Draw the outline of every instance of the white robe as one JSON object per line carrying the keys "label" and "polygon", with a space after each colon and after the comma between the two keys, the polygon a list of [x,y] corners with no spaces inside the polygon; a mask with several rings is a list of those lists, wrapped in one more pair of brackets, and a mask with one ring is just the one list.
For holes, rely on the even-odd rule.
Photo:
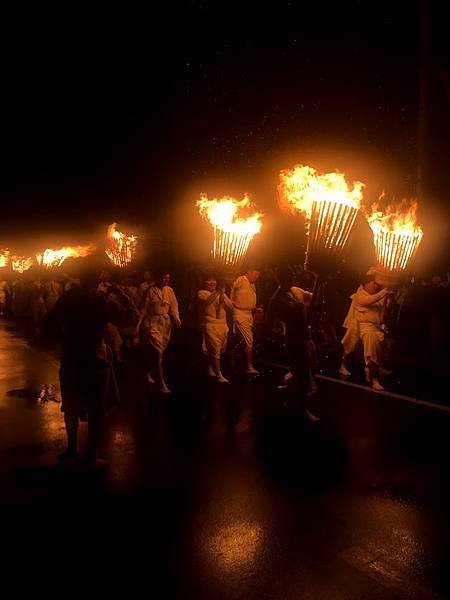
{"label": "white robe", "polygon": [[164,352],[167,347],[170,340],[172,329],[172,319],[179,324],[181,323],[179,316],[178,303],[174,292],[172,288],[166,285],[162,289],[156,286],[151,286],[148,290],[143,311],[144,312],[145,326],[152,346],[159,352]]}
{"label": "white robe", "polygon": [[233,304],[233,332],[239,331],[242,336],[247,347],[253,347],[253,328],[254,322],[253,315],[253,311],[256,307],[257,298],[255,285],[250,283],[245,275],[237,278],[233,285],[231,296],[231,300]]}
{"label": "white robe", "polygon": [[291,292],[295,299],[300,302],[306,306],[310,305],[312,299],[313,293],[296,286],[292,286],[291,288]]}
{"label": "white robe", "polygon": [[6,303],[6,299],[8,290],[8,283],[5,281],[0,281],[0,304],[3,308],[4,307]]}
{"label": "white robe", "polygon": [[218,295],[213,302],[206,303],[211,296],[212,292],[205,290],[198,291],[198,298],[201,303],[201,312],[203,335],[203,341],[202,345],[203,351],[214,358],[219,359],[221,355],[226,349],[229,330],[226,319],[226,310],[232,310],[232,302],[225,293],[221,301]]}
{"label": "white robe", "polygon": [[364,350],[364,356],[366,364],[370,361],[380,364],[384,334],[381,328],[383,316],[384,304],[384,299],[387,293],[386,289],[371,295],[361,285],[351,297],[352,301],[350,308],[344,321],[343,326],[347,330],[342,339],[342,343],[345,351],[348,354],[352,353],[355,349],[360,340],[363,344]]}

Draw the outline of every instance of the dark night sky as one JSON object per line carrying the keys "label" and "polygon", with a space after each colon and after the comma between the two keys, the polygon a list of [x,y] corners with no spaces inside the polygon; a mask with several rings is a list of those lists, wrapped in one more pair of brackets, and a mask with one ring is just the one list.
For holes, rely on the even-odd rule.
{"label": "dark night sky", "polygon": [[[383,189],[398,196],[414,194],[417,120],[420,14],[418,2],[378,2],[308,3],[293,1],[275,2],[185,2],[141,13],[108,8],[103,12],[42,12],[11,15],[2,42],[2,175],[0,186],[2,205],[1,238],[9,239],[27,228],[27,236],[36,231],[90,231],[112,220],[140,223],[173,216],[172,207],[195,198],[199,190],[215,193],[252,191],[266,209],[273,202],[277,171],[298,162],[308,162],[319,168],[340,168],[353,177],[367,182],[370,201]],[[439,115],[430,150],[438,183],[431,202],[446,203],[439,195],[448,185],[447,159],[450,105],[437,76],[433,82],[433,115]],[[433,12],[433,48],[445,80],[446,33],[439,14]]]}

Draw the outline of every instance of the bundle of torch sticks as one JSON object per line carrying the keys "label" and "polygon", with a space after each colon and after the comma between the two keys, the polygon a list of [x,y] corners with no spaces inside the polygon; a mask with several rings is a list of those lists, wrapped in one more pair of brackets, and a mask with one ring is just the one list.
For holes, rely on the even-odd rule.
{"label": "bundle of torch sticks", "polygon": [[[310,255],[317,253],[341,257],[349,239],[361,206],[364,184],[359,181],[349,185],[343,173],[335,172],[321,174],[309,166],[297,165],[293,169],[281,171],[278,192],[279,205],[283,210],[303,217],[307,243],[305,263],[307,269]],[[395,284],[410,265],[418,249],[423,233],[417,222],[417,201],[404,201],[397,205],[389,205],[384,213],[379,210],[378,205],[373,205],[371,212],[363,212],[373,233],[374,248],[377,260],[377,277],[381,283],[388,285]],[[238,268],[243,261],[253,238],[261,231],[263,215],[255,209],[247,195],[240,201],[227,197],[209,200],[203,193],[197,203],[200,214],[211,223],[212,232],[211,255],[216,265]]]}
{"label": "bundle of torch sticks", "polygon": [[[12,270],[18,273],[23,273],[36,265],[48,269],[59,267],[69,258],[80,258],[88,256],[94,253],[97,249],[97,245],[92,243],[76,246],[65,246],[58,248],[47,248],[33,256],[21,256],[13,254],[9,249],[0,249],[0,268],[10,266]],[[104,252],[113,265],[121,268],[125,267],[132,262],[136,255],[137,250],[138,238],[136,235],[128,235],[117,230],[117,224],[113,223],[108,227]]]}
{"label": "bundle of torch sticks", "polygon": [[[278,189],[279,205],[283,210],[302,217],[307,238],[306,265],[310,254],[318,252],[340,256],[347,244],[354,226],[363,196],[364,184],[360,182],[348,183],[344,175],[336,171],[322,174],[310,166],[297,165],[290,169],[281,171]],[[228,196],[217,199],[209,199],[204,193],[196,203],[200,214],[211,226],[211,257],[217,266],[236,270],[242,265],[254,237],[260,233],[264,214],[257,210],[246,193],[241,201]],[[393,283],[409,268],[423,237],[423,232],[417,221],[417,201],[403,202],[397,205],[390,205],[383,213],[375,203],[370,211],[363,211],[372,232],[377,264],[378,279],[385,284]],[[15,271],[22,273],[35,264],[49,269],[60,266],[68,257],[83,257],[92,254],[96,249],[95,243],[83,246],[66,246],[55,249],[48,248],[32,256],[15,255],[8,250],[0,250],[0,269],[9,265]],[[138,236],[119,232],[115,222],[108,227],[104,252],[114,266],[124,268],[135,259],[138,245]]]}

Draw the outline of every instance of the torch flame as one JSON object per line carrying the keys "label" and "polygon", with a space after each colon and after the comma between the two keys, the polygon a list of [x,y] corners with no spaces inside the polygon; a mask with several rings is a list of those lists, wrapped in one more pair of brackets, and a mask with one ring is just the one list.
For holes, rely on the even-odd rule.
{"label": "torch flame", "polygon": [[418,204],[416,200],[404,200],[396,205],[392,204],[387,207],[384,213],[379,210],[378,204],[373,204],[371,214],[366,216],[373,233],[375,248],[378,264],[389,271],[404,271],[416,253],[423,236],[423,232],[417,221]]}
{"label": "torch flame", "polygon": [[70,246],[57,249],[51,249],[49,248],[45,249],[43,253],[36,254],[36,258],[39,264],[47,268],[58,267],[69,257],[85,257],[91,254],[95,249],[95,245],[91,244],[90,245],[70,247]]}
{"label": "torch flame", "polygon": [[7,266],[8,263],[10,258],[10,251],[7,249],[4,249],[0,250],[0,268]]}
{"label": "torch flame", "polygon": [[347,182],[343,173],[335,172],[320,174],[312,167],[300,165],[296,165],[293,169],[281,171],[278,189],[279,195],[279,203],[282,209],[295,213],[301,212],[305,215],[306,232],[308,237],[308,246],[305,262],[307,266],[309,253],[318,250],[329,252],[341,252],[346,244],[355,221],[361,202],[364,184],[360,182],[354,182],[351,188]]}
{"label": "torch flame", "polygon": [[364,184],[360,182],[354,182],[350,188],[343,173],[335,172],[320,174],[312,167],[300,165],[296,165],[293,169],[282,170],[280,174],[279,195],[279,202],[282,209],[295,213],[300,212],[305,214],[306,218],[310,221],[314,202],[326,202],[334,204],[342,204],[356,209],[360,208]]}
{"label": "torch flame", "polygon": [[112,223],[108,228],[107,236],[108,240],[108,245],[105,251],[108,257],[115,266],[124,267],[132,261],[136,254],[138,238],[134,235],[127,235],[117,230],[117,223]]}
{"label": "torch flame", "polygon": [[[214,235],[212,254],[215,260],[219,260],[225,265],[237,265],[244,257],[251,241],[260,231],[262,226],[262,213],[247,214],[252,209],[252,204],[248,195],[244,195],[242,200],[238,201],[231,197],[227,196],[220,199],[213,199],[209,200],[205,194],[201,194],[197,204],[200,214],[210,222],[213,227]],[[249,216],[242,216],[242,213],[246,214]]]}
{"label": "torch flame", "polygon": [[31,257],[16,256],[12,256],[11,263],[12,268],[14,271],[23,274],[26,270],[30,269],[34,262],[33,258]]}

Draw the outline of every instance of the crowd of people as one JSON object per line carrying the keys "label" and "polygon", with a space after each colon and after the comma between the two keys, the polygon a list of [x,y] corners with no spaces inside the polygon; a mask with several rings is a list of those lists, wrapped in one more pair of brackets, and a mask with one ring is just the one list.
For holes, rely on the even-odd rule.
{"label": "crowd of people", "polygon": [[[106,409],[118,402],[117,372],[121,370],[131,348],[142,348],[147,382],[165,396],[171,393],[170,382],[175,375],[167,372],[165,357],[174,330],[182,328],[189,332],[195,331],[196,352],[205,356],[204,376],[221,385],[228,385],[233,374],[224,356],[232,353],[249,379],[259,376],[260,355],[255,359],[255,347],[262,348],[267,340],[275,341],[282,351],[285,368],[280,377],[280,387],[293,387],[299,407],[308,420],[318,422],[309,402],[317,390],[314,375],[317,369],[316,356],[309,316],[315,309],[312,291],[300,287],[295,270],[286,265],[262,271],[256,265],[249,265],[240,276],[218,279],[212,271],[196,270],[177,288],[171,287],[171,275],[167,270],[145,271],[131,275],[104,269],[95,277],[74,278],[62,273],[45,277],[43,272],[29,273],[12,279],[0,278],[0,314],[26,323],[35,335],[59,338],[62,346],[60,376],[61,396],[69,446],[60,459],[76,458],[78,422],[86,417],[89,424],[88,457],[95,460],[102,417]],[[393,303],[401,310],[409,290],[386,290],[376,283],[374,270],[368,270],[350,301],[350,307],[343,325],[345,329],[339,372],[342,377],[350,377],[348,359],[360,346],[363,350],[364,373],[373,390],[381,391],[380,369],[383,365],[383,349],[388,309]],[[434,282],[442,290],[447,289],[444,281]]]}

